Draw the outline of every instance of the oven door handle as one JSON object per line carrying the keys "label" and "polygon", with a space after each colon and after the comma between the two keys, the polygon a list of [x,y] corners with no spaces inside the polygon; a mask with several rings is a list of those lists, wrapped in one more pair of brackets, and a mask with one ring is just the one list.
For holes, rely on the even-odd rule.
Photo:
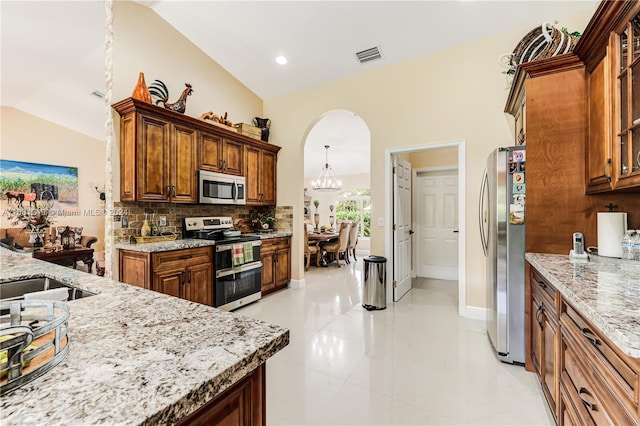
{"label": "oven door handle", "polygon": [[253,262],[233,268],[224,271],[216,272],[216,278],[219,278],[233,274],[245,272],[252,270],[257,269],[262,267],[262,261]]}
{"label": "oven door handle", "polygon": [[[216,245],[216,252],[220,252],[232,250],[233,246],[233,244],[224,244],[222,245]],[[250,241],[253,247],[259,246],[263,245],[261,240],[253,240],[255,241]],[[241,243],[237,243],[240,244],[244,244],[242,241]]]}

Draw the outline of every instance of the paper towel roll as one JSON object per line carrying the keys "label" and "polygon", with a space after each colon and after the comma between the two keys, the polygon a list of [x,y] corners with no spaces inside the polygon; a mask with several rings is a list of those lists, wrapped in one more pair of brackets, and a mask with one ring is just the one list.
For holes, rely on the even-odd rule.
{"label": "paper towel roll", "polygon": [[621,241],[627,229],[627,213],[621,212],[597,212],[598,248],[598,255],[600,256],[620,258],[622,256]]}

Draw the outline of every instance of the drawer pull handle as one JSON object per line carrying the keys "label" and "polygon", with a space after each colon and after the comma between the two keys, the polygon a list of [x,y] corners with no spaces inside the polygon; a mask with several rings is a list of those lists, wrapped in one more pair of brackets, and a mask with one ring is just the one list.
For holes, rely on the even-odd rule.
{"label": "drawer pull handle", "polygon": [[584,405],[590,410],[592,411],[596,411],[596,407],[595,404],[588,401],[582,397],[583,394],[590,395],[586,389],[582,387],[581,387],[579,391],[579,397]]}
{"label": "drawer pull handle", "polygon": [[540,287],[543,287],[541,288],[546,289],[547,286],[545,282],[538,280],[536,280]]}
{"label": "drawer pull handle", "polygon": [[598,339],[596,338],[588,328],[581,328],[581,333],[586,339],[590,341],[593,346],[597,346],[599,343]]}
{"label": "drawer pull handle", "polygon": [[188,259],[192,258],[192,255],[183,255],[182,254],[181,259]]}
{"label": "drawer pull handle", "polygon": [[539,306],[536,312],[536,319],[538,323],[540,328],[543,328],[543,324],[540,318],[541,316],[544,312],[542,305],[540,306]]}

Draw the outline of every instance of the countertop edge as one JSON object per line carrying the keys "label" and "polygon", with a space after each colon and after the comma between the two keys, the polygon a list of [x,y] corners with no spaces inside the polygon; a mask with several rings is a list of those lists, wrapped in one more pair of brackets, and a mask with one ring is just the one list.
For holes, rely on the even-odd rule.
{"label": "countertop edge", "polygon": [[[147,253],[154,253],[177,250],[213,246],[217,243],[213,240],[208,240],[185,238],[187,239],[180,239],[163,241],[148,243],[140,243],[136,244],[132,243],[116,243],[115,245],[116,249]],[[261,233],[244,234],[247,235],[256,236],[263,240],[286,237],[291,237],[293,233],[284,231],[283,232]]]}
{"label": "countertop edge", "polygon": [[[564,299],[568,302],[582,314],[591,322],[625,354],[630,357],[640,359],[640,347],[637,342],[630,341],[627,335],[598,312],[587,303],[567,285],[556,277],[544,264],[542,256],[553,256],[555,260],[562,263],[571,262],[575,264],[579,262],[584,265],[586,261],[580,260],[572,260],[566,255],[555,255],[536,253],[526,253],[526,260],[546,279],[558,290]],[[608,260],[601,260],[605,262]]]}

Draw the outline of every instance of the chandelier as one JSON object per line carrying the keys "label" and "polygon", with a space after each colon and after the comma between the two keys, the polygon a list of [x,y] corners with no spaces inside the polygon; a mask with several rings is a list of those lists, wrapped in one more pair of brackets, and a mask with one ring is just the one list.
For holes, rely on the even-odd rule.
{"label": "chandelier", "polygon": [[328,163],[328,153],[329,145],[325,145],[326,153],[326,159],[325,164],[320,173],[317,179],[311,182],[312,189],[318,191],[339,191],[341,188],[341,181],[337,180],[331,168]]}

